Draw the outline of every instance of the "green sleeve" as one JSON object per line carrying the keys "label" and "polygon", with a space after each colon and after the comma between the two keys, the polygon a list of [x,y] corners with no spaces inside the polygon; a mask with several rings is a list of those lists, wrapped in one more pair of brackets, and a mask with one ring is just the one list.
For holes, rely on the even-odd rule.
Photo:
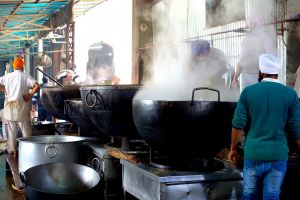
{"label": "green sleeve", "polygon": [[298,140],[300,140],[300,106],[299,99],[296,92],[293,91],[291,95],[291,104],[288,111],[288,117],[287,122],[286,129],[289,134],[292,134],[293,139]]}
{"label": "green sleeve", "polygon": [[248,112],[246,98],[246,90],[242,90],[244,91],[242,92],[239,100],[237,104],[232,122],[232,126],[237,129],[244,130],[246,127],[248,120]]}

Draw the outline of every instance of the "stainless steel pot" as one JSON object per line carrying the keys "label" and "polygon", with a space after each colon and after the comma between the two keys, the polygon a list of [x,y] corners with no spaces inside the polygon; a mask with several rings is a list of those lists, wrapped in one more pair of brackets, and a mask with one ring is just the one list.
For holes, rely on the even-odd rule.
{"label": "stainless steel pot", "polygon": [[48,163],[54,163],[58,162],[65,163],[80,163],[83,156],[81,156],[81,149],[85,140],[85,138],[73,136],[31,136],[33,137],[18,138],[19,146],[19,171],[25,171],[30,168],[37,165]]}

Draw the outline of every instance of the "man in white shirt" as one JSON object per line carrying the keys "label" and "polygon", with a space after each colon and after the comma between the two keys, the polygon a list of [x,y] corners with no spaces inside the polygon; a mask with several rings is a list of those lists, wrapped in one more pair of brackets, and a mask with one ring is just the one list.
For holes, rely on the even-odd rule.
{"label": "man in white shirt", "polygon": [[[38,83],[29,75],[23,72],[24,67],[24,63],[22,59],[18,57],[13,61],[14,72],[9,73],[1,77],[0,78],[0,85],[3,85],[5,88],[5,95],[4,112],[3,117],[6,121],[5,127],[8,138],[8,153],[13,153],[16,158],[16,138],[19,131],[21,131],[23,137],[30,136],[32,131],[31,126],[30,114],[31,106],[31,97],[38,91],[40,87]],[[30,88],[32,88],[31,93]]]}
{"label": "man in white shirt", "polygon": [[237,89],[239,81],[238,79],[241,75],[240,86],[241,93],[243,89],[248,86],[254,84],[258,82],[257,78],[259,73],[258,65],[259,55],[265,53],[275,55],[276,45],[276,36],[272,27],[267,26],[263,26],[262,21],[258,16],[248,16],[247,20],[249,25],[250,31],[245,37],[242,42],[241,47],[240,57],[236,68],[236,72],[233,78],[232,86]]}

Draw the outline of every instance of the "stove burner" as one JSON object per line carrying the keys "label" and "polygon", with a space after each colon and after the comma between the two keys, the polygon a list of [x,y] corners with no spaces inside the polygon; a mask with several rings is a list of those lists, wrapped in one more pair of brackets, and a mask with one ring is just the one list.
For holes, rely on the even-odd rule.
{"label": "stove burner", "polygon": [[154,167],[162,169],[174,170],[172,169],[181,170],[185,170],[198,171],[209,172],[221,170],[225,167],[224,163],[220,160],[216,159],[212,157],[202,158],[183,158],[177,157],[173,155],[164,155],[160,153],[153,151],[151,151],[150,158],[150,164]]}

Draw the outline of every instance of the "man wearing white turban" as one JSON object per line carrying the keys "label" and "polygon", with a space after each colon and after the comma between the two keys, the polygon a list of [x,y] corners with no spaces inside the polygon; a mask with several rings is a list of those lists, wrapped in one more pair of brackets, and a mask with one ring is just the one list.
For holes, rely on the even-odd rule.
{"label": "man wearing white turban", "polygon": [[254,199],[261,199],[258,197],[259,185],[262,185],[263,199],[279,200],[280,193],[280,189],[286,170],[289,149],[286,134],[290,138],[296,141],[296,145],[300,150],[300,105],[297,93],[292,89],[281,84],[277,79],[281,66],[279,59],[272,55],[268,54],[261,54],[259,57],[259,83],[254,84],[245,88],[242,92],[235,111],[232,123],[231,148],[228,158],[231,162],[236,162],[238,158],[237,147],[239,139],[245,131],[246,138],[244,147],[243,194],[243,200]]}

